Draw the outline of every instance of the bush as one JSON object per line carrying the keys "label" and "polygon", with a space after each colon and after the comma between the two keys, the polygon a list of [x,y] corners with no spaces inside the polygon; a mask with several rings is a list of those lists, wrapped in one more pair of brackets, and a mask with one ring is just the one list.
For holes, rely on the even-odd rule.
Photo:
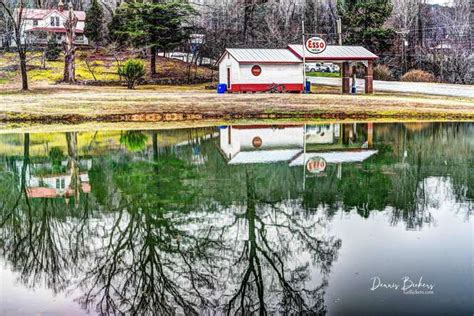
{"label": "bush", "polygon": [[120,140],[120,144],[124,145],[129,151],[134,152],[140,151],[145,149],[146,147],[147,138],[149,138],[145,134],[139,131],[128,131],[121,135]]}
{"label": "bush", "polygon": [[433,74],[430,73],[422,70],[414,69],[413,69],[404,74],[401,78],[401,81],[408,82],[435,82],[436,80]]}
{"label": "bush", "polygon": [[124,65],[118,68],[118,75],[126,79],[128,89],[133,89],[138,80],[142,78],[145,74],[145,67],[142,61],[135,59],[130,59],[126,61]]}
{"label": "bush", "polygon": [[393,74],[388,66],[381,64],[383,65],[376,65],[373,70],[373,75],[375,80],[379,80],[388,81],[394,80]]}
{"label": "bush", "polygon": [[48,41],[45,53],[45,56],[48,61],[54,61],[58,59],[60,55],[61,51],[61,50],[54,38],[50,38]]}

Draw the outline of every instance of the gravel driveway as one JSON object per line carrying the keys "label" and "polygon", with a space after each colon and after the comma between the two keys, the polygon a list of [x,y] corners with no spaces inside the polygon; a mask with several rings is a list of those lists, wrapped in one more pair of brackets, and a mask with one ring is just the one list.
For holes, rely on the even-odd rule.
{"label": "gravel driveway", "polygon": [[[451,84],[429,83],[407,82],[402,82],[382,81],[374,80],[374,90],[390,92],[417,93],[424,94],[449,96],[474,98],[474,85],[461,85]],[[308,80],[313,84],[317,84],[333,86],[341,86],[341,78],[312,77],[308,77]],[[357,89],[360,91],[364,89],[364,79],[357,79]]]}

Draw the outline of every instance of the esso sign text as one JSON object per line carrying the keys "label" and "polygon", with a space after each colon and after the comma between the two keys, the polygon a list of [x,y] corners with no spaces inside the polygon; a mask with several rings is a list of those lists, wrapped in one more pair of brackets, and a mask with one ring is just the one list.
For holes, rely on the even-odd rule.
{"label": "esso sign text", "polygon": [[306,167],[307,171],[313,174],[317,174],[325,171],[326,167],[327,167],[327,163],[325,159],[321,157],[315,157],[310,159],[309,159],[306,164]]}
{"label": "esso sign text", "polygon": [[317,54],[321,53],[325,50],[327,46],[325,40],[319,37],[312,37],[306,41],[306,48],[310,53]]}

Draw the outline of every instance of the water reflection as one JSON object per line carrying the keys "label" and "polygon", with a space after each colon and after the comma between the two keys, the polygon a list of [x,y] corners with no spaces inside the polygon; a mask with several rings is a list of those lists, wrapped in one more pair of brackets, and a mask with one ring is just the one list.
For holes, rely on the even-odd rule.
{"label": "water reflection", "polygon": [[[473,195],[473,124],[366,124],[236,126],[191,130],[0,135],[1,162],[0,177],[0,241],[1,257],[21,284],[32,289],[45,287],[56,293],[66,293],[85,310],[102,314],[254,314],[308,314],[321,315],[331,311],[325,297],[331,282],[331,272],[344,241],[328,229],[337,212],[354,213],[369,219],[372,212],[387,212],[391,226],[403,223],[408,230],[422,230],[425,225],[437,224],[432,213],[440,204],[434,193],[455,201],[452,212],[471,220]],[[316,158],[325,163],[314,164]]]}

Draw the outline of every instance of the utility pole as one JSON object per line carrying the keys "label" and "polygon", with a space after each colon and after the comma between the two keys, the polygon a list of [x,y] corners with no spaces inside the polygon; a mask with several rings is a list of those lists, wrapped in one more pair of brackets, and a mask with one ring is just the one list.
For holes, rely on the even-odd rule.
{"label": "utility pole", "polygon": [[342,20],[339,16],[337,19],[337,27],[338,41],[338,45],[341,46],[342,46]]}
{"label": "utility pole", "polygon": [[406,52],[408,44],[407,37],[409,30],[405,29],[401,29],[403,30],[397,32],[397,34],[401,35],[401,45],[402,53],[401,51],[402,56],[401,60],[402,68],[402,72],[405,73],[406,73],[407,69],[407,63]]}
{"label": "utility pole", "polygon": [[306,51],[305,45],[306,47],[305,38],[305,22],[303,18],[302,23],[302,48],[303,66],[303,93],[306,93],[306,62],[305,49]]}

